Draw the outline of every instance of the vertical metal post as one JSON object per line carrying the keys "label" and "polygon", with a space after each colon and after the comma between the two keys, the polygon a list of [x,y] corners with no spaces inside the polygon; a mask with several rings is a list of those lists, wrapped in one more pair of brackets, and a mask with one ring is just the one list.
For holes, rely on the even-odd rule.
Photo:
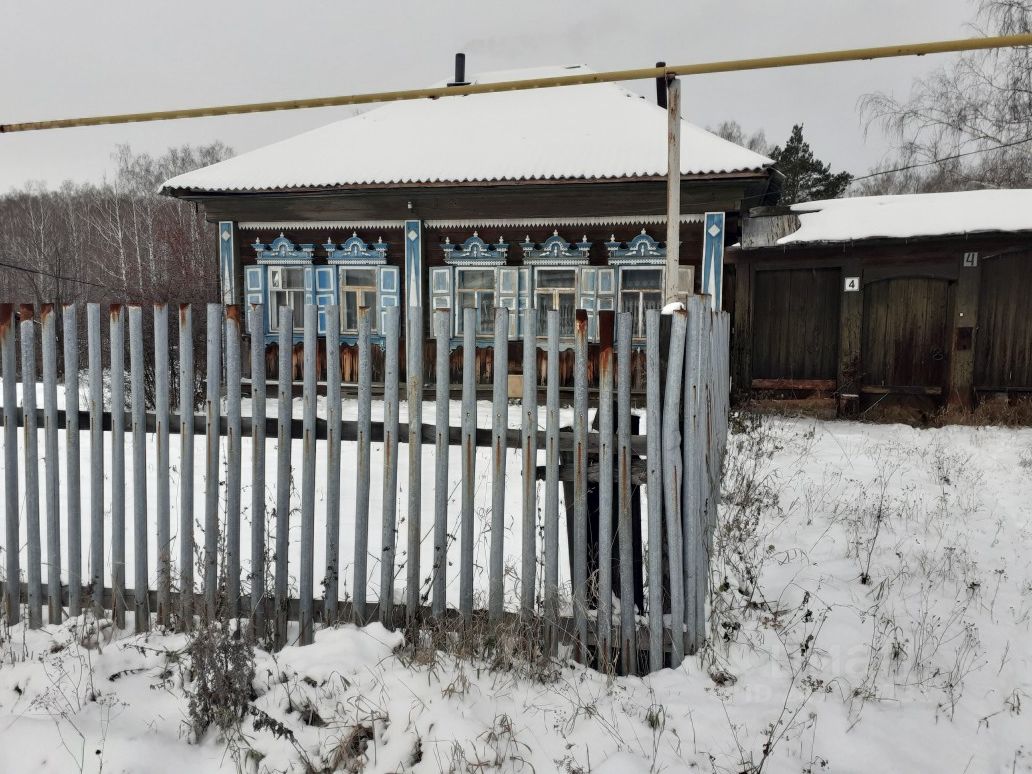
{"label": "vertical metal post", "polygon": [[135,631],[142,632],[150,629],[150,613],[148,589],[149,580],[147,475],[146,424],[146,405],[144,391],[144,356],[142,307],[132,304],[129,309],[133,462],[134,540]]}
{"label": "vertical metal post", "polygon": [[81,614],[82,575],[81,564],[81,487],[80,464],[79,411],[80,405],[77,312],[76,304],[66,304],[63,308],[63,363],[64,367],[63,382],[66,412],[66,484],[69,604],[69,616],[75,617]]}
{"label": "vertical metal post", "polygon": [[648,586],[649,592],[648,607],[650,671],[659,671],[663,666],[663,639],[664,621],[662,591],[663,498],[662,417],[660,374],[660,318],[650,310],[646,315],[646,399],[648,546]]}
{"label": "vertical metal post", "polygon": [[[20,308],[20,329],[22,364],[22,401],[24,441],[23,455],[25,488],[26,526],[28,549],[27,579],[28,583],[28,615],[30,628],[40,628],[42,624],[42,585],[41,570],[42,560],[40,527],[38,442],[36,410],[36,359],[34,306],[23,304]],[[16,543],[12,550],[19,550]]]}
{"label": "vertical metal post", "polygon": [[353,610],[355,622],[360,625],[367,623],[367,585],[370,483],[371,431],[371,393],[372,389],[371,338],[372,316],[379,313],[361,305],[358,311],[358,355],[359,359],[358,376],[357,440],[356,445],[357,465],[354,564],[353,574],[354,598]]}
{"label": "vertical metal post", "polygon": [[[682,468],[680,422],[682,383],[682,370],[684,357],[687,316],[683,310],[673,313],[668,351],[665,356],[667,364],[665,394],[662,412],[663,508],[667,542],[667,551],[670,568],[671,627],[672,640],[671,651],[671,668],[679,668],[684,656],[685,637],[684,630],[684,590],[682,528]],[[658,318],[658,310],[647,313]]]}
{"label": "vertical metal post", "polygon": [[104,533],[104,462],[103,439],[103,375],[101,359],[101,329],[99,304],[87,304],[87,323],[89,386],[91,480],[90,503],[91,537],[90,544],[90,578],[94,615],[99,618],[103,613]]}
{"label": "vertical metal post", "polygon": [[432,590],[432,615],[439,620],[444,615],[446,608],[447,539],[449,447],[450,381],[450,338],[451,322],[449,309],[437,309],[434,314],[434,326],[436,350],[435,387],[435,485],[434,512],[434,552]]}
{"label": "vertical metal post", "polygon": [[231,618],[240,618],[240,612],[242,461],[241,416],[241,383],[242,373],[241,350],[241,307],[234,305],[225,307],[225,365],[226,387],[227,443],[227,461],[225,579],[228,608],[227,615]]}
{"label": "vertical metal post", "polygon": [[634,608],[633,571],[632,547],[633,549],[631,462],[631,418],[630,401],[632,318],[631,313],[621,312],[617,314],[617,394],[618,402],[617,431],[618,483],[618,529],[620,566],[620,649],[622,670],[628,674],[637,674],[637,648]]}
{"label": "vertical metal post", "polygon": [[587,311],[578,308],[575,321],[574,412],[573,422],[574,438],[574,469],[573,592],[576,641],[574,656],[581,664],[588,661],[587,632],[588,584],[587,571],[587,442],[588,420],[587,345]]}
{"label": "vertical metal post", "polygon": [[278,354],[276,519],[274,601],[275,633],[274,641],[277,647],[282,647],[287,643],[288,620],[288,575],[291,469],[291,440],[293,361],[293,312],[290,306],[281,306],[279,310]]}
{"label": "vertical metal post", "polygon": [[181,304],[178,311],[179,323],[179,386],[180,448],[179,557],[181,627],[192,629],[194,610],[194,436],[193,418],[194,386],[193,316],[190,304]]}
{"label": "vertical metal post", "polygon": [[109,350],[111,405],[111,496],[110,500],[111,538],[111,556],[112,618],[116,627],[125,628],[126,596],[126,566],[125,545],[127,529],[126,524],[126,495],[125,423],[126,411],[125,386],[126,382],[125,361],[125,338],[124,307],[120,304],[112,304],[109,308]]}
{"label": "vertical metal post", "polygon": [[406,623],[411,626],[416,621],[420,600],[420,561],[421,515],[422,406],[424,385],[423,330],[423,312],[421,307],[410,303],[419,299],[409,299],[405,336],[407,347],[407,361],[406,366],[407,386],[406,393],[408,409],[408,505],[406,513],[407,526],[406,575]]}
{"label": "vertical metal post", "polygon": [[473,531],[476,460],[475,436],[476,430],[476,385],[475,380],[476,358],[476,309],[463,308],[463,369],[461,435],[462,458],[460,534],[460,610],[464,624],[468,625],[472,621],[473,599]]}
{"label": "vertical metal post", "polygon": [[380,621],[384,626],[394,627],[394,583],[396,546],[397,472],[398,437],[399,427],[398,411],[399,387],[398,359],[400,307],[389,307],[384,312],[385,366],[384,407],[384,455],[383,466],[381,556],[380,579]]}
{"label": "vertical metal post", "polygon": [[558,591],[559,567],[559,357],[559,311],[554,309],[547,312],[546,416],[546,467],[544,529],[544,595],[548,654],[554,657],[558,653],[559,629],[559,595]]}
{"label": "vertical metal post", "polygon": [[251,548],[250,605],[254,631],[262,636],[265,632],[266,578],[265,551],[266,529],[265,487],[266,403],[266,383],[264,310],[262,304],[250,305],[248,326],[251,333],[251,408],[252,420],[251,443],[252,448],[251,467]]}
{"label": "vertical metal post", "polygon": [[496,624],[501,621],[504,610],[504,557],[506,436],[508,413],[507,389],[508,375],[508,309],[499,306],[495,311],[492,410],[492,489],[491,532],[489,566],[489,620]]}
{"label": "vertical metal post", "polygon": [[327,322],[325,336],[326,360],[327,408],[326,539],[326,567],[324,581],[324,606],[323,621],[329,625],[337,624],[338,614],[340,551],[339,545],[340,529],[341,426],[341,393],[340,320],[338,305],[329,305],[325,312]]}
{"label": "vertical metal post", "polygon": [[57,359],[56,314],[53,304],[44,304],[41,309],[44,418],[45,498],[47,539],[48,593],[48,623],[56,624],[62,621],[60,513],[60,469],[57,418]]}
{"label": "vertical metal post", "polygon": [[598,573],[598,648],[600,668],[607,669],[610,664],[612,655],[612,577],[614,468],[613,464],[614,428],[613,339],[615,320],[614,313],[610,311],[599,312],[599,482]]}
{"label": "vertical metal post", "polygon": [[679,291],[680,219],[680,196],[681,174],[680,164],[681,106],[681,95],[680,82],[676,77],[668,78],[667,91],[667,122],[668,134],[667,138],[668,160],[667,183],[667,202],[666,269],[664,275],[665,299],[668,303],[678,298]]}
{"label": "vertical metal post", "polygon": [[218,587],[218,527],[220,420],[220,391],[222,371],[222,307],[218,304],[208,304],[206,324],[206,396],[205,400],[206,454],[204,583],[205,611],[208,620],[214,620],[217,615]]}
{"label": "vertical metal post", "polygon": [[164,303],[154,304],[154,351],[156,442],[157,466],[156,475],[157,603],[157,624],[162,627],[169,625],[171,610],[171,526],[169,428],[170,409],[169,388],[170,372],[168,331],[168,306]]}
{"label": "vertical metal post", "polygon": [[0,304],[0,355],[2,359],[4,438],[5,546],[16,547],[8,550],[6,556],[5,601],[7,620],[13,625],[20,621],[20,566],[19,556],[20,538],[18,476],[17,397],[17,364],[14,307],[12,303]]}
{"label": "vertical metal post", "polygon": [[522,457],[522,520],[521,603],[522,613],[528,617],[534,614],[535,602],[537,555],[536,540],[537,518],[537,484],[536,480],[538,415],[537,392],[537,309],[529,308],[523,312],[522,407],[521,447]]}
{"label": "vertical metal post", "polygon": [[318,339],[318,307],[314,304],[306,304],[304,311],[303,387],[302,400],[302,425],[303,431],[302,454],[301,517],[301,563],[299,575],[299,645],[310,644],[313,640],[314,533],[316,446],[317,359]]}

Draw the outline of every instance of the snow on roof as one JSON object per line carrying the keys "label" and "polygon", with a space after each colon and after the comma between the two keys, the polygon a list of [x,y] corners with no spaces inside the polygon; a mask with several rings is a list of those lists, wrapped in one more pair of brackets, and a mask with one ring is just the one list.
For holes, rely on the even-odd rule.
{"label": "snow on roof", "polygon": [[[162,190],[241,191],[348,185],[640,177],[666,175],[666,110],[614,84],[605,83],[388,103],[358,115],[165,181]],[[686,122],[682,123],[682,174],[728,173],[762,171],[773,161]],[[482,74],[475,82],[484,83],[592,72],[579,65]]]}
{"label": "snow on roof", "polygon": [[799,217],[801,225],[795,232],[777,240],[777,245],[809,243],[844,242],[882,238],[919,238],[987,232],[1007,232],[1032,231],[1032,190],[1014,189],[845,198],[802,203],[790,207]]}

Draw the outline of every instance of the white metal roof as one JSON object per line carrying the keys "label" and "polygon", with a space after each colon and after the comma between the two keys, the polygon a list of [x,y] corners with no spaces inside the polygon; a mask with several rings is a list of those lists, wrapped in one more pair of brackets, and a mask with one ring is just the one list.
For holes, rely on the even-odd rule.
{"label": "white metal roof", "polygon": [[[378,184],[569,179],[626,178],[666,175],[666,110],[616,84],[594,84],[392,103],[166,181],[163,190],[240,191]],[[770,159],[718,137],[685,121],[682,126],[682,174],[705,174],[759,171],[772,164]],[[489,73],[475,78],[480,83],[562,75],[589,70],[581,65]]]}
{"label": "white metal roof", "polygon": [[815,243],[842,242],[882,238],[916,238],[992,232],[1009,232],[1032,231],[1032,189],[1012,189],[846,198],[803,203],[791,206],[801,221],[799,229],[777,241],[777,245]]}

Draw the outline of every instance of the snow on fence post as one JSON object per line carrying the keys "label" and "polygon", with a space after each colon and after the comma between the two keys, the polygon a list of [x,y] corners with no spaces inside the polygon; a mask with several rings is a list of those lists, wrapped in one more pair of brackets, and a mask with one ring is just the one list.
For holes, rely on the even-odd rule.
{"label": "snow on fence post", "polygon": [[[34,309],[33,305],[21,305],[19,312],[22,362],[22,395],[24,442],[23,458],[24,466],[27,547],[28,615],[30,628],[42,627],[41,548],[39,494],[39,470],[36,401],[36,359]],[[13,551],[19,550],[16,543]]]}
{"label": "snow on fence post", "polygon": [[[18,489],[17,412],[15,320],[13,304],[0,304],[0,356],[2,360],[5,475],[5,534],[7,546],[20,546],[19,502]],[[20,582],[19,551],[6,552],[5,604],[8,621],[13,625],[20,621]]]}
{"label": "snow on fence post", "polygon": [[450,393],[450,340],[451,318],[449,309],[439,309],[434,311],[434,328],[436,344],[435,395],[435,474],[434,537],[432,592],[432,615],[438,620],[444,616],[446,609],[447,541],[449,446]]}
{"label": "snow on fence post", "polygon": [[135,629],[139,633],[150,629],[148,543],[147,455],[146,450],[146,412],[144,389],[144,357],[142,307],[132,304],[129,309],[131,389],[133,455],[134,543],[134,593]]}
{"label": "snow on fence post", "polygon": [[524,616],[532,616],[534,612],[537,553],[536,542],[537,507],[537,488],[536,484],[538,412],[537,399],[537,311],[531,307],[523,311],[522,407],[521,443],[522,457],[522,513],[521,609]]}
{"label": "snow on fence post", "polygon": [[60,527],[60,471],[57,417],[57,365],[56,314],[53,304],[45,304],[41,306],[44,419],[45,500],[46,514],[48,579],[48,624],[60,623],[62,619]]}
{"label": "snow on fence post", "polygon": [[222,367],[221,351],[222,339],[222,305],[210,302],[207,306],[206,335],[206,394],[205,403],[206,459],[204,580],[205,612],[208,621],[214,621],[217,614],[218,574],[217,570],[218,546],[219,455],[220,435],[220,387]]}
{"label": "snow on fence post", "polygon": [[77,308],[73,302],[63,306],[63,384],[65,391],[66,423],[66,488],[69,606],[69,616],[75,617],[81,614],[82,573],[81,566],[81,498],[79,416],[79,374]]}
{"label": "snow on fence post", "polygon": [[99,618],[103,616],[104,524],[104,463],[103,440],[103,376],[101,358],[101,328],[99,304],[91,303],[87,305],[87,323],[89,386],[91,480],[90,503],[91,536],[90,547],[90,578],[94,615]]}
{"label": "snow on fence post", "polygon": [[[679,667],[684,657],[684,587],[682,531],[682,461],[680,451],[682,441],[680,433],[680,404],[683,387],[682,371],[685,352],[686,314],[682,309],[673,313],[666,363],[667,367],[664,401],[662,409],[662,460],[664,501],[663,507],[669,568],[671,608],[671,668]],[[646,314],[657,318],[657,330],[659,311],[651,311]]]}
{"label": "snow on fence post", "polygon": [[156,473],[157,605],[157,623],[161,626],[168,626],[171,610],[171,530],[169,424],[170,417],[169,390],[170,371],[168,331],[168,306],[164,303],[155,303],[153,307],[154,334],[155,420],[157,467]]}
{"label": "snow on fence post", "polygon": [[547,649],[548,656],[557,656],[560,635],[559,626],[559,594],[558,590],[559,566],[559,374],[559,310],[552,309],[547,312],[546,416],[546,465],[544,530],[544,591]]}
{"label": "snow on fence post", "polygon": [[357,468],[353,581],[354,592],[353,615],[356,624],[362,625],[367,622],[367,584],[371,450],[371,397],[372,387],[371,338],[372,316],[379,313],[364,305],[358,309],[358,397],[357,420]]}
{"label": "snow on fence post", "polygon": [[588,415],[587,350],[587,311],[578,308],[575,316],[574,339],[575,362],[574,371],[574,408],[573,427],[574,449],[574,514],[573,545],[573,607],[576,639],[574,650],[574,659],[583,664],[588,662],[587,636],[588,632],[587,522],[587,449]]}
{"label": "snow on fence post", "polygon": [[473,600],[473,534],[475,475],[476,396],[475,392],[476,346],[475,341],[477,313],[475,309],[463,308],[463,370],[462,393],[461,444],[462,463],[461,476],[460,551],[460,612],[465,626],[472,622]]}
{"label": "snow on fence post", "polygon": [[178,311],[179,321],[180,479],[179,559],[181,627],[188,630],[192,628],[194,609],[194,434],[193,422],[194,376],[193,326],[192,307],[188,304],[181,304]]}
{"label": "snow on fence post", "polygon": [[493,625],[501,622],[504,610],[504,561],[506,437],[508,414],[508,352],[509,310],[503,306],[495,309],[494,332],[492,410],[492,492],[489,571],[489,620]]}
{"label": "snow on fence post", "polygon": [[631,450],[631,405],[630,400],[632,321],[632,313],[620,312],[617,316],[617,356],[618,416],[617,428],[618,484],[618,525],[620,581],[620,658],[622,670],[625,674],[637,674],[637,643],[634,612],[633,565],[632,553],[633,545],[632,513]]}
{"label": "snow on fence post", "polygon": [[227,460],[225,573],[228,618],[240,618],[241,530],[241,490],[242,468],[241,423],[241,310],[239,306],[230,305],[225,308],[225,342],[227,441]]}
{"label": "snow on fence post", "polygon": [[323,621],[331,626],[338,622],[339,575],[341,442],[341,372],[340,349],[340,324],[339,309],[337,305],[328,305],[325,310],[326,320],[325,343],[326,355],[327,411],[326,536]]}
{"label": "snow on fence post", "polygon": [[397,467],[399,421],[398,417],[399,383],[399,337],[400,307],[395,306],[384,309],[385,374],[384,397],[384,451],[382,489],[382,517],[379,618],[383,625],[393,629],[394,623],[394,585],[396,545],[397,485],[398,474]]}
{"label": "snow on fence post", "polygon": [[111,398],[111,467],[111,601],[112,619],[116,627],[125,628],[126,596],[126,561],[125,557],[126,509],[125,410],[125,336],[124,307],[120,304],[111,304],[109,308],[109,375]]}
{"label": "snow on fence post", "polygon": [[317,401],[318,305],[306,304],[304,310],[303,335],[302,449],[301,520],[301,547],[299,581],[299,645],[310,644],[313,640],[314,526],[316,469],[316,405]]}
{"label": "snow on fence post", "polygon": [[608,670],[612,661],[612,560],[613,536],[613,496],[614,386],[613,339],[615,320],[613,311],[603,311],[599,313],[599,464],[598,579],[598,601],[597,605],[599,666],[603,670]]}
{"label": "snow on fence post", "polygon": [[408,492],[406,516],[407,523],[406,578],[406,624],[410,626],[416,622],[420,604],[420,565],[421,511],[422,408],[424,381],[423,335],[423,307],[412,305],[419,299],[409,299],[405,336],[407,347],[406,375],[407,379],[406,396],[408,412]]}
{"label": "snow on fence post", "polygon": [[663,533],[663,493],[662,436],[657,430],[662,426],[662,415],[660,373],[660,318],[650,310],[646,315],[646,402],[647,470],[648,578],[649,599],[648,604],[650,671],[656,671],[663,666],[664,644],[662,551]]}
{"label": "snow on fence post", "polygon": [[250,608],[254,630],[259,636],[265,634],[265,589],[265,540],[266,536],[265,479],[266,409],[266,382],[264,320],[264,311],[261,304],[252,304],[249,309],[248,329],[251,334],[251,411],[252,415],[251,436],[252,463],[251,471],[251,563]]}
{"label": "snow on fence post", "polygon": [[277,435],[276,525],[274,599],[275,634],[274,641],[277,647],[282,647],[287,643],[288,621],[288,567],[291,467],[291,451],[293,323],[292,307],[281,306],[277,317],[279,325],[278,340]]}

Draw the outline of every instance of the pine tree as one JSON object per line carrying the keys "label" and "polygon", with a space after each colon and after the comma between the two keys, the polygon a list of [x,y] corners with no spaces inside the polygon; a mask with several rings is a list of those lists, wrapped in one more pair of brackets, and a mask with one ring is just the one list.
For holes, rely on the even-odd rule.
{"label": "pine tree", "polygon": [[836,198],[842,194],[852,180],[852,175],[847,172],[832,174],[829,164],[824,163],[815,157],[809,145],[803,138],[803,125],[798,124],[793,127],[791,135],[784,147],[780,146],[775,147],[769,156],[775,161],[774,167],[785,176],[782,190],[781,203],[788,204],[817,200]]}

